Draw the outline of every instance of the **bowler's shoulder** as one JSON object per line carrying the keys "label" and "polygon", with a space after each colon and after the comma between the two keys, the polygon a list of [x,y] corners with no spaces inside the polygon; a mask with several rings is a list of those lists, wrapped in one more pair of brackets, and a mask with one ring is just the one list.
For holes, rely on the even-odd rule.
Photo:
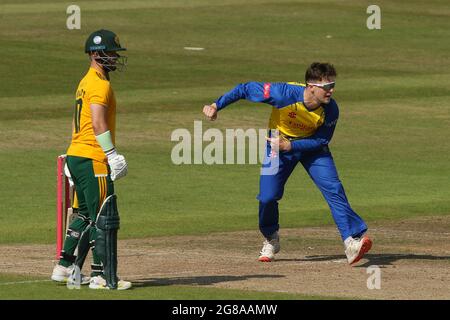
{"label": "bowler's shoulder", "polygon": [[296,82],[285,82],[287,83],[283,83],[285,87],[285,95],[295,100],[295,102],[302,101],[303,101],[303,95],[306,85],[302,83]]}
{"label": "bowler's shoulder", "polygon": [[286,82],[285,84],[288,88],[294,92],[299,93],[303,93],[304,90],[306,86],[305,84],[297,82]]}

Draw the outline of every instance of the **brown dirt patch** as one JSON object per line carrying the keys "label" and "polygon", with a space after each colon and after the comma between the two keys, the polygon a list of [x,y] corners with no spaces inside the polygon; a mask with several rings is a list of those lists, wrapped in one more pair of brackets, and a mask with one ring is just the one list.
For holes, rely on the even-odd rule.
{"label": "brown dirt patch", "polygon": [[[339,235],[333,226],[316,228],[282,229],[280,233],[282,249],[274,263],[259,263],[256,259],[263,239],[257,231],[220,233],[202,236],[161,237],[137,240],[120,240],[119,245],[119,270],[122,278],[133,281],[135,287],[158,285],[192,285],[325,296],[366,299],[450,299],[450,217],[426,217],[403,221],[372,223],[370,232],[374,245],[370,253],[353,268],[347,265]],[[54,246],[45,245],[0,246],[0,273],[13,273],[33,275],[50,275],[54,262]],[[381,289],[367,289],[367,267],[377,265],[381,271]]]}

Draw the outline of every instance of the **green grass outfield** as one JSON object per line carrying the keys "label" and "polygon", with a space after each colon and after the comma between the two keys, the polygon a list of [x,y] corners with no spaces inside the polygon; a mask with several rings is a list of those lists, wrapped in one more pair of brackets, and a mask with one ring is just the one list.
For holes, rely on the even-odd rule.
{"label": "green grass outfield", "polygon": [[127,300],[131,299],[136,300],[208,300],[215,299],[238,300],[258,299],[267,300],[306,300],[339,299],[339,298],[315,296],[307,296],[303,295],[273,292],[245,291],[241,290],[212,288],[209,287],[181,285],[162,285],[149,283],[135,284],[132,290],[118,291],[92,290],[83,285],[80,289],[69,289],[64,285],[56,285],[50,279],[25,276],[20,276],[8,274],[0,274],[0,300],[33,300],[37,299],[42,300],[44,296],[46,300]]}
{"label": "green grass outfield", "polygon": [[[236,0],[77,1],[82,10],[81,30],[66,30],[66,1],[3,0],[0,5],[0,39],[3,45],[0,69],[0,160],[1,167],[0,202],[0,244],[25,243],[53,243],[55,236],[55,188],[56,156],[65,152],[69,139],[75,88],[87,68],[87,59],[83,52],[85,39],[92,30],[110,28],[119,34],[122,45],[128,47],[129,67],[125,73],[111,76],[118,101],[117,148],[129,161],[129,176],[116,183],[121,219],[120,238],[140,238],[164,235],[204,234],[221,231],[250,230],[257,228],[257,201],[259,165],[172,165],[170,158],[171,150],[175,143],[170,141],[171,132],[179,127],[193,131],[194,120],[202,120],[201,108],[238,83],[248,81],[302,81],[305,69],[312,61],[329,61],[335,65],[339,74],[335,97],[340,106],[340,118],[331,147],[351,205],[369,222],[413,217],[450,214],[450,149],[449,134],[450,58],[450,10],[447,1],[377,1],[382,11],[382,29],[370,31],[366,27],[368,1],[240,1]],[[302,169],[298,169],[289,180],[281,207],[281,227],[315,226],[333,223],[326,203]],[[240,101],[220,113],[217,123],[203,123],[203,128],[265,128],[271,107]],[[8,294],[10,298],[33,297],[34,287],[44,287],[50,298],[69,298],[70,292],[53,288],[48,282],[14,287]],[[205,295],[222,298],[240,295],[233,291],[184,287],[180,297],[201,298]],[[127,298],[171,298],[173,289],[148,287],[126,292]],[[243,297],[265,298],[264,294],[241,292]],[[183,47],[205,47],[204,51],[186,51]],[[1,276],[1,282],[10,281],[7,276]]]}

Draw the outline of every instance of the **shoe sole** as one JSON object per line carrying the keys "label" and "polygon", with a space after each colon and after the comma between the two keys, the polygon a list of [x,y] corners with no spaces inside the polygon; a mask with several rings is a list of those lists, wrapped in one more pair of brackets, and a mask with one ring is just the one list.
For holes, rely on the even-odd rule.
{"label": "shoe sole", "polygon": [[[110,290],[110,288],[108,287],[98,286],[100,287],[93,287],[89,286],[89,289],[96,290]],[[127,286],[129,287],[119,287],[115,290],[127,290],[133,287],[131,286]]]}
{"label": "shoe sole", "polygon": [[263,262],[273,262],[271,261],[275,260],[268,257],[265,256],[258,258],[258,261]]}
{"label": "shoe sole", "polygon": [[356,263],[361,260],[362,257],[371,249],[372,245],[372,239],[371,241],[368,237],[364,237],[361,241],[363,241],[360,251],[357,257],[356,258],[350,265],[354,265]]}
{"label": "shoe sole", "polygon": [[133,287],[132,286],[132,285],[124,287],[120,287],[116,290],[127,290]]}
{"label": "shoe sole", "polygon": [[89,286],[89,289],[96,290],[108,290],[111,288],[103,286],[98,286],[92,287],[94,286]]}
{"label": "shoe sole", "polygon": [[[276,259],[273,258],[270,258],[266,256],[263,256],[258,258],[258,261],[263,262],[271,262]],[[280,247],[279,247],[275,249],[274,252],[276,254],[280,251]]]}
{"label": "shoe sole", "polygon": [[[53,276],[52,274],[51,279],[52,280],[56,282],[63,283],[67,283],[68,281],[68,277],[60,276]],[[87,285],[91,282],[90,281],[89,279],[82,282],[81,281],[81,285]]]}
{"label": "shoe sole", "polygon": [[56,276],[52,275],[51,278],[51,280],[56,281],[54,282],[66,283],[68,278],[63,276]]}

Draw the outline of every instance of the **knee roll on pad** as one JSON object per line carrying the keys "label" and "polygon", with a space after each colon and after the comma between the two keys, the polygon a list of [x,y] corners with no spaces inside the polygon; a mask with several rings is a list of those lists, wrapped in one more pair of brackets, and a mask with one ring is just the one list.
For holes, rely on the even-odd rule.
{"label": "knee roll on pad", "polygon": [[108,288],[117,289],[118,282],[117,271],[117,233],[120,226],[120,222],[119,213],[117,207],[117,196],[113,194],[106,198],[99,211],[95,226],[96,226],[97,236],[95,242],[95,250],[103,264],[104,274]]}

